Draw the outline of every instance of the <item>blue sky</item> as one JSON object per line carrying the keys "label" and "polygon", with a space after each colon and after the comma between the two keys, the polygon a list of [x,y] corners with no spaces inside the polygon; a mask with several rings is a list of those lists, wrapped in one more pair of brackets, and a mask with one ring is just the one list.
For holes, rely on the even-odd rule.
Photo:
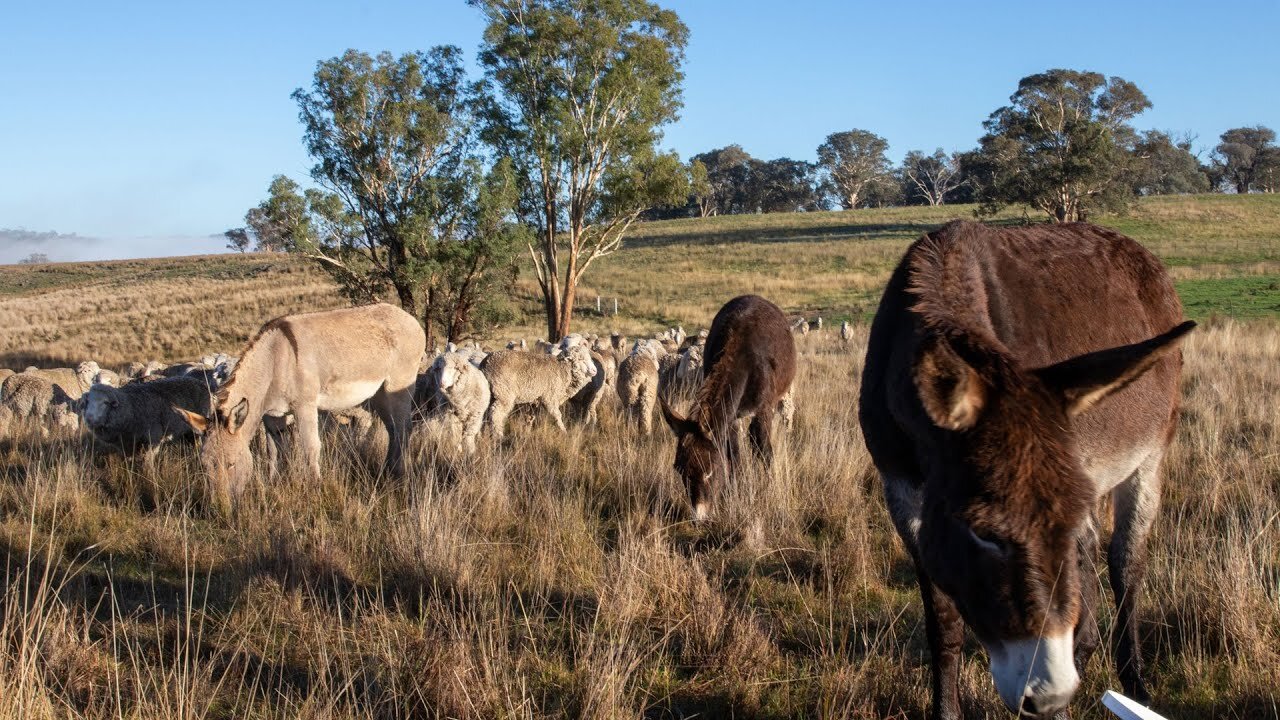
{"label": "blue sky", "polygon": [[[350,49],[401,52],[446,43],[458,45],[473,59],[483,25],[463,0],[372,2],[74,2],[13,0],[0,13],[0,227],[80,235],[43,249],[55,260],[208,252],[223,244],[210,236],[242,223],[243,211],[260,200],[273,173],[302,179],[309,168],[290,91],[308,83],[316,62]],[[1280,89],[1274,45],[1280,26],[1280,2],[1192,3],[990,3],[980,10],[966,3],[666,0],[691,28],[683,117],[666,132],[665,144],[684,156],[737,141],[755,156],[811,159],[826,133],[859,126],[885,136],[895,162],[909,149],[966,149],[975,143],[986,115],[1005,102],[1022,76],[1055,66],[1093,70],[1135,81],[1155,103],[1136,125],[1195,133],[1206,148],[1228,127],[1261,123],[1280,130]],[[0,263],[32,251],[0,239]]]}

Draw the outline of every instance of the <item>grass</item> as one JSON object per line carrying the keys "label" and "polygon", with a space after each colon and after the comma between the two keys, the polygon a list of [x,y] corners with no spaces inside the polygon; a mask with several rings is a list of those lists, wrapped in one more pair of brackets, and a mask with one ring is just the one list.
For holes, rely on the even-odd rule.
{"label": "grass", "polygon": [[[289,474],[271,483],[260,477],[235,513],[219,512],[201,478],[193,446],[166,449],[153,464],[103,453],[79,437],[44,438],[30,430],[0,443],[0,718],[916,718],[928,712],[928,673],[922,614],[910,564],[891,528],[855,416],[866,328],[861,323],[847,348],[828,331],[802,338],[796,421],[771,476],[753,468],[728,493],[713,524],[696,530],[684,523],[684,493],[670,470],[670,435],[638,436],[608,404],[596,428],[517,423],[503,444],[486,437],[475,459],[454,457],[423,432],[414,435],[410,483],[393,484],[375,475],[380,442],[327,430],[322,483]],[[1280,271],[1280,205],[1271,197],[1146,200],[1130,216],[1101,219],[1129,231],[1169,260],[1190,315],[1206,321],[1187,341],[1183,420],[1167,461],[1164,500],[1152,545],[1142,631],[1157,708],[1171,718],[1280,716],[1280,514],[1280,345],[1276,284]],[[830,322],[869,315],[890,268],[910,240],[965,207],[714,219],[647,224],[626,248],[599,266],[581,297],[622,298],[620,316],[603,318],[584,306],[579,326],[642,333],[673,323],[703,327],[724,298],[751,289]],[[179,359],[237,345],[269,316],[342,303],[323,276],[284,257],[219,257],[0,269],[0,366],[94,358],[109,365],[148,357]],[[1004,716],[978,647],[969,642],[962,671],[962,703],[970,716]],[[1096,699],[1117,680],[1106,653],[1098,653],[1086,674],[1075,717],[1107,717]],[[539,334],[534,306],[523,325],[491,329],[487,341]],[[1111,631],[1110,600],[1102,574],[1102,631]],[[532,303],[527,277],[516,290],[517,302]]]}

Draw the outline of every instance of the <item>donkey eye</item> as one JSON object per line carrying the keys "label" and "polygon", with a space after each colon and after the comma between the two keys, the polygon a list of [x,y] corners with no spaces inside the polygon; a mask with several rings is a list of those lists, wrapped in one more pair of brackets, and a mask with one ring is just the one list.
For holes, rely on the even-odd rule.
{"label": "donkey eye", "polygon": [[970,527],[969,533],[974,542],[980,547],[992,554],[1000,556],[1005,556],[1008,552],[1008,544],[1003,540],[983,531],[976,531]]}

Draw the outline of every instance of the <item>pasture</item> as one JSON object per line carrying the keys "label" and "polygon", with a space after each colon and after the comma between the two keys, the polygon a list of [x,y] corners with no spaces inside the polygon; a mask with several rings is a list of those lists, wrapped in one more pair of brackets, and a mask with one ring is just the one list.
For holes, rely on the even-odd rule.
{"label": "pasture", "polygon": [[[380,449],[331,432],[320,485],[289,473],[271,484],[259,479],[234,513],[210,503],[193,447],[169,448],[153,463],[103,454],[79,438],[44,439],[32,430],[0,442],[0,538],[7,567],[0,590],[0,717],[261,718],[461,718],[922,717],[929,702],[923,618],[911,565],[891,527],[857,424],[856,401],[868,320],[894,262],[917,235],[972,208],[944,207],[713,218],[648,224],[586,277],[577,330],[646,336],[670,325],[704,328],[722,302],[741,292],[760,292],[793,316],[823,317],[827,329],[799,339],[795,428],[777,435],[779,458],[769,478],[756,468],[728,492],[711,524],[694,529],[686,522],[685,493],[670,468],[674,443],[665,425],[643,438],[607,403],[596,427],[513,421],[505,442],[485,437],[475,458],[461,457],[421,432],[412,441],[408,486],[376,478]],[[1280,405],[1280,196],[1149,198],[1127,216],[1097,218],[1150,246],[1170,268],[1190,316],[1203,322],[1186,342],[1182,422],[1168,458],[1164,502],[1153,538],[1142,627],[1155,708],[1172,718],[1280,716]],[[238,346],[270,316],[344,304],[324,276],[290,258],[254,255],[0,268],[0,366],[185,359]],[[976,642],[969,642],[962,671],[962,704],[974,716],[1006,717]],[[511,302],[518,321],[479,338],[491,346],[542,334],[532,281],[524,271]],[[1074,716],[1108,717],[1097,698],[1118,683],[1107,652],[1098,652],[1085,676]],[[617,318],[595,314],[595,295],[621,300]],[[836,334],[841,319],[856,323],[847,346]],[[1106,637],[1112,604],[1102,602],[1100,623]],[[1102,564],[1098,587],[1109,597]]]}

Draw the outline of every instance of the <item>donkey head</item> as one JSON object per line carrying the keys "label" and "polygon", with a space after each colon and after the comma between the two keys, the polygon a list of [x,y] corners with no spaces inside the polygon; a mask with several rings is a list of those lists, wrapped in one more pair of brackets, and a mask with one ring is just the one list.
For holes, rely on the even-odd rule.
{"label": "donkey head", "polygon": [[716,442],[714,434],[697,420],[682,416],[671,408],[664,397],[660,395],[659,400],[663,416],[676,436],[676,451],[674,467],[681,477],[687,490],[695,521],[700,522],[706,519],[714,492],[728,478],[728,464],[721,444]]}
{"label": "donkey head", "polygon": [[1078,567],[1080,545],[1091,548],[1091,518],[1097,492],[1083,471],[1072,433],[1072,418],[1137,379],[1178,346],[1176,342],[1195,325],[1189,321],[1151,340],[1079,356],[1041,369],[1021,369],[1004,354],[964,330],[935,328],[918,349],[912,373],[920,402],[934,428],[918,538],[920,561],[932,581],[954,601],[961,615],[978,636],[989,654],[993,679],[1004,702],[1013,711],[1035,716],[1050,715],[1068,704],[1080,681],[1073,659],[1074,632],[1081,613],[1080,582]]}
{"label": "donkey head", "polygon": [[253,460],[250,446],[253,430],[246,431],[245,424],[252,424],[249,398],[235,391],[232,385],[226,385],[213,399],[212,418],[178,408],[174,408],[202,439],[200,455],[201,463],[213,487],[228,491],[232,497],[238,496],[251,478],[253,467]]}

